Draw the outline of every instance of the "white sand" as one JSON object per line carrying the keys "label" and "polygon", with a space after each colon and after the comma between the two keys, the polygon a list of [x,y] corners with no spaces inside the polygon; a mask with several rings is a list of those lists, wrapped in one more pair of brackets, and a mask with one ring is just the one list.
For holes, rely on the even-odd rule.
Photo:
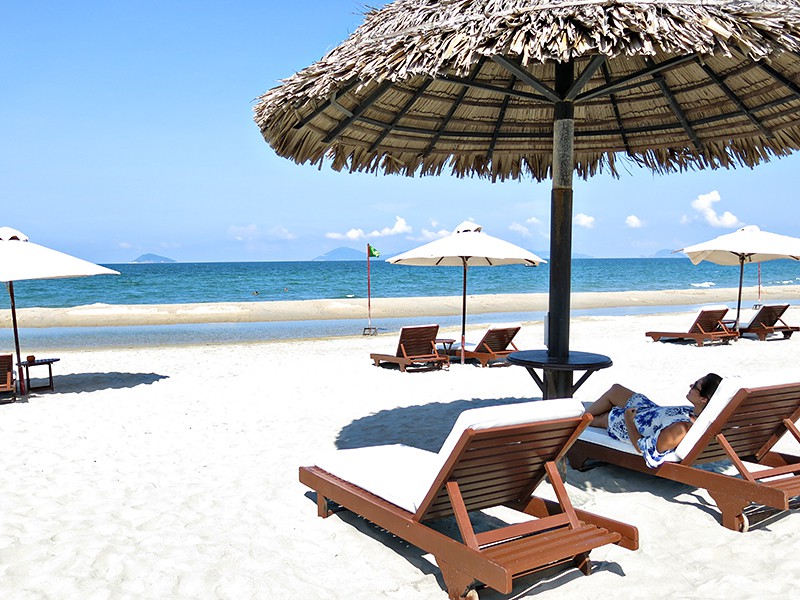
{"label": "white sand", "polygon": [[[51,327],[184,324],[189,323],[222,323],[349,319],[367,319],[367,299],[329,299],[324,300],[239,302],[154,305],[119,305],[97,304],[65,308],[33,308],[17,309],[19,326],[28,328]],[[613,307],[694,306],[706,303],[724,303],[735,306],[738,290],[729,288],[705,289],[576,293],[571,295],[571,305],[574,310]],[[372,315],[375,319],[460,315],[462,310],[462,296],[438,296],[419,298],[373,298],[371,304]],[[469,295],[467,312],[471,315],[510,312],[541,312],[547,309],[548,293],[523,294]],[[763,303],[800,299],[800,285],[762,287]],[[744,307],[758,298],[758,287],[745,287],[742,294]],[[0,309],[0,327],[11,327],[11,312]]]}
{"label": "white sand", "polygon": [[[458,413],[465,408],[540,396],[526,370],[516,367],[488,369],[454,364],[449,371],[408,374],[372,366],[368,353],[394,351],[396,334],[328,340],[125,350],[85,350],[59,353],[55,392],[32,395],[28,402],[0,406],[0,596],[14,600],[142,598],[199,599],[446,599],[438,569],[420,553],[346,512],[321,520],[296,471],[330,449],[402,442],[436,451]],[[568,488],[575,505],[639,526],[642,547],[634,553],[611,545],[592,552],[596,572],[587,578],[572,569],[542,582],[530,577],[517,583],[514,596],[545,599],[628,598],[717,598],[731,600],[794,595],[800,564],[800,514],[788,513],[741,534],[724,529],[706,492],[609,467],[568,473]],[[704,347],[655,343],[643,336],[648,329],[686,329],[694,315],[677,313],[652,316],[578,318],[572,324],[572,348],[611,355],[615,365],[590,377],[579,395],[593,397],[617,380],[657,398],[680,402],[695,378],[712,370],[721,374],[758,373],[777,381],[800,380],[800,334],[787,341],[739,341],[728,346]],[[542,323],[525,324],[517,342],[521,348],[542,348]],[[791,307],[787,321],[800,323],[800,309]],[[482,590],[482,600],[502,597],[489,590]]]}

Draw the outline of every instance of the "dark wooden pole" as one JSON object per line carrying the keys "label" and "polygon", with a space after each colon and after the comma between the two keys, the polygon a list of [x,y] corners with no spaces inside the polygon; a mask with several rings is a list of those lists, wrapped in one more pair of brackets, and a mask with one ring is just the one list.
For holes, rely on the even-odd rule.
{"label": "dark wooden pole", "polygon": [[[574,167],[574,107],[572,101],[557,101],[555,105],[553,141],[553,158],[551,204],[551,234],[549,267],[548,356],[565,359],[569,356],[572,228],[573,196],[572,183]],[[559,98],[565,98],[574,80],[574,64],[570,61],[565,63],[555,63],[555,88]],[[544,375],[552,382],[555,397],[571,397],[572,371],[553,371]]]}
{"label": "dark wooden pole", "polygon": [[23,367],[20,365],[21,361],[21,357],[17,318],[16,314],[15,299],[13,285],[13,281],[8,281],[8,288],[10,299],[10,304],[12,320],[12,324],[14,332],[15,347],[17,360],[18,374],[18,384],[20,392],[20,395],[24,396],[27,392],[25,383]]}
{"label": "dark wooden pole", "polygon": [[739,328],[740,315],[742,295],[743,279],[743,273],[745,257],[743,254],[739,256],[740,267],[739,284],[737,304],[737,308],[735,328],[737,331]]}
{"label": "dark wooden pole", "polygon": [[466,314],[467,292],[467,278],[468,260],[466,257],[462,257],[463,265],[463,283],[462,306],[462,322],[461,345],[461,364],[465,364],[465,334]]}

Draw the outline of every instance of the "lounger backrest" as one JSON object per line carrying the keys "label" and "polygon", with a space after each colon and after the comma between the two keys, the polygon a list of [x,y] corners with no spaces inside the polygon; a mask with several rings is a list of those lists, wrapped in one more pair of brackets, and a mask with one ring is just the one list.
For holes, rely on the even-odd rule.
{"label": "lounger backrest", "polygon": [[520,326],[515,327],[491,328],[485,333],[482,339],[478,344],[476,348],[478,352],[489,350],[493,352],[501,352],[507,349],[515,336],[520,331]]}
{"label": "lounger backrest", "polygon": [[407,356],[423,356],[433,354],[433,343],[438,333],[439,325],[423,325],[421,326],[408,326],[401,329],[396,356],[400,357]]}
{"label": "lounger backrest", "polygon": [[452,515],[452,507],[446,487],[447,481],[457,481],[463,498],[468,510],[477,510],[526,498],[545,477],[544,462],[558,459],[566,452],[568,445],[588,423],[588,419],[583,417],[583,405],[575,399],[560,399],[480,408],[464,411],[457,420],[438,454],[442,467],[416,514],[419,521]]}
{"label": "lounger backrest", "polygon": [[728,310],[728,306],[716,306],[712,307],[706,307],[701,310],[688,333],[707,333],[713,331],[718,328],[719,323],[724,317]]}
{"label": "lounger backrest", "polygon": [[767,328],[775,326],[789,306],[788,304],[783,304],[779,305],[763,305],[757,313],[753,317],[746,327],[765,327]]}
{"label": "lounger backrest", "polygon": [[13,358],[11,354],[0,355],[0,390],[7,391],[13,389]]}
{"label": "lounger backrest", "polygon": [[[800,382],[759,387],[742,387],[731,395],[728,401],[722,401],[718,406],[719,410],[710,403],[695,423],[676,451],[686,464],[713,462],[726,458],[727,454],[717,441],[716,436],[722,434],[740,458],[759,458],[773,446],[786,430],[783,419],[795,421],[800,417]],[[698,427],[702,420],[707,423],[707,428]]]}

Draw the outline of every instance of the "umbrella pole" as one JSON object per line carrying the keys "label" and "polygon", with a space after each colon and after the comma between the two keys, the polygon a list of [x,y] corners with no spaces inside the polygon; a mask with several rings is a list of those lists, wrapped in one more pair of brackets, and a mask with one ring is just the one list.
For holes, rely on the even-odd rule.
{"label": "umbrella pole", "polygon": [[[573,197],[572,183],[574,167],[574,107],[572,101],[560,101],[555,103],[551,205],[551,236],[549,273],[548,356],[565,361],[569,356],[571,269],[572,221]],[[555,370],[550,372],[545,371],[545,386],[544,397],[572,397],[572,371]],[[565,63],[555,63],[556,93],[564,99],[574,80],[572,60]]]}
{"label": "umbrella pole", "polygon": [[25,385],[25,381],[21,364],[21,356],[17,320],[13,285],[13,281],[8,281],[8,288],[10,299],[10,303],[13,329],[14,335],[18,372],[18,382],[20,393],[20,395],[26,395],[27,391]]}
{"label": "umbrella pole", "polygon": [[740,329],[739,328],[740,312],[742,296],[743,281],[744,255],[740,255],[740,271],[739,284],[737,304],[736,323],[736,330]]}
{"label": "umbrella pole", "polygon": [[465,334],[466,312],[467,288],[467,260],[462,257],[463,265],[463,282],[462,305],[462,321],[461,344],[461,364],[465,364]]}

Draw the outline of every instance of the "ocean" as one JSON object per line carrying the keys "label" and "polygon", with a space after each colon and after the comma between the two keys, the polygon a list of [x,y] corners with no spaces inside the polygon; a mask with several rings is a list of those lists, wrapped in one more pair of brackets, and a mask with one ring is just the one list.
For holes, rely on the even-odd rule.
{"label": "ocean", "polygon": [[[121,273],[116,276],[14,282],[16,307],[68,307],[97,304],[157,304],[367,298],[367,261],[299,261],[283,262],[179,263],[155,264],[105,264]],[[47,347],[69,344],[82,346],[243,341],[352,334],[362,331],[364,321],[319,321],[311,323],[265,323],[186,325],[149,327],[25,329],[25,339]],[[696,266],[685,258],[611,259],[577,258],[572,261],[572,292],[647,291],[738,286],[738,269],[704,262]],[[419,267],[387,264],[383,259],[370,260],[370,287],[372,298],[443,296],[461,295],[462,269],[455,267]],[[548,263],[535,267],[511,266],[470,268],[468,272],[468,293],[473,295],[490,294],[547,293],[548,289]],[[769,287],[800,284],[800,263],[778,259],[761,265],[761,284]],[[543,315],[502,315],[483,315],[487,320],[502,321],[538,319]],[[744,286],[758,285],[758,265],[745,265]],[[411,321],[384,319],[374,324],[381,330],[392,330]],[[456,325],[458,317],[438,319],[441,326]],[[0,308],[9,308],[8,294],[0,294]],[[6,345],[6,333],[1,332],[0,344]]]}

